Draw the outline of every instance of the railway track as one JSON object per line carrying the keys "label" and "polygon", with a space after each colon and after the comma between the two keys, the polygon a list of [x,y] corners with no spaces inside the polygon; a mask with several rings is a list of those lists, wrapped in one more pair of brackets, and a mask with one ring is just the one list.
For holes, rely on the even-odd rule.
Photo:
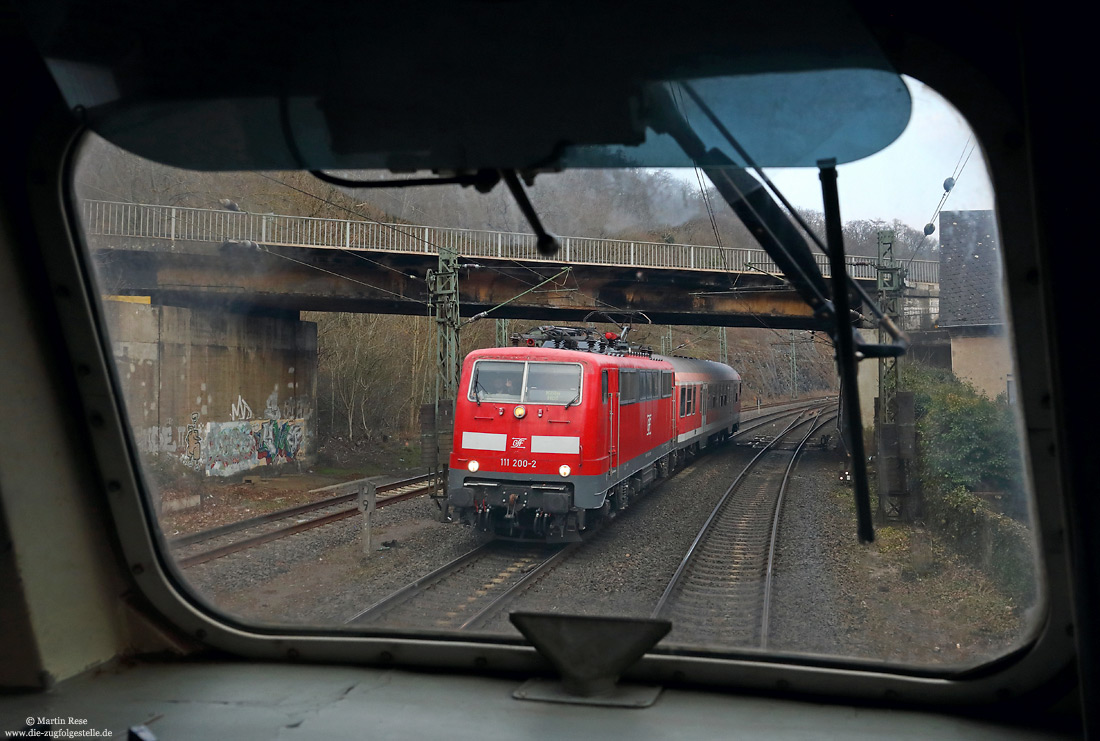
{"label": "railway track", "polygon": [[475,630],[499,614],[529,585],[571,554],[581,543],[574,543],[562,546],[526,545],[498,541],[488,543],[458,558],[369,607],[346,621],[350,624],[426,625],[449,630]]}
{"label": "railway track", "polygon": [[[169,540],[168,545],[180,568],[187,568],[304,531],[336,522],[360,514],[357,487],[366,481],[364,479],[337,485],[331,488],[345,490],[354,487],[354,491],[307,504],[281,510]],[[423,495],[434,489],[430,473],[376,487],[376,507],[381,507]],[[282,521],[295,520],[289,526]]]}
{"label": "railway track", "polygon": [[[804,410],[754,457],[725,493],[693,542],[652,613],[653,617],[673,620],[673,628],[669,642],[717,644],[766,648],[767,642],[775,543],[783,497],[794,465],[804,445],[834,418],[834,414],[810,414]],[[802,428],[807,428],[792,450],[783,450],[780,445]]]}
{"label": "railway track", "polygon": [[[346,624],[388,626],[423,625],[442,630],[479,630],[492,623],[528,587],[570,555],[582,542],[556,547],[540,544],[527,544],[493,541],[465,554],[402,588],[348,619]],[[747,423],[734,437],[740,437],[757,429],[791,417],[799,419],[807,413],[803,407],[765,413]],[[814,412],[826,406],[816,401]]]}
{"label": "railway track", "polygon": [[745,437],[749,433],[764,427],[770,426],[783,419],[796,416],[807,411],[819,411],[835,405],[835,402],[823,403],[819,401],[812,403],[778,411],[764,412],[749,420],[742,422],[738,430],[731,438],[735,440]]}

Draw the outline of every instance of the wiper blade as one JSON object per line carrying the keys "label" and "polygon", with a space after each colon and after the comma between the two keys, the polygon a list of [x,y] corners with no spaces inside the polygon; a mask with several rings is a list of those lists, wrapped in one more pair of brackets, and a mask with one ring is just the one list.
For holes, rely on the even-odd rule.
{"label": "wiper blade", "polygon": [[[874,536],[870,513],[870,498],[859,413],[858,392],[855,381],[858,360],[865,357],[900,356],[908,349],[909,340],[846,272],[836,185],[835,162],[820,162],[828,242],[828,247],[817,237],[690,85],[680,83],[747,165],[753,168],[762,180],[757,180],[720,150],[706,148],[701,139],[677,108],[668,90],[662,86],[651,88],[651,108],[648,122],[657,132],[669,134],[708,176],[719,192],[780,269],[820,320],[833,320],[838,369],[841,380],[849,449],[852,453],[859,540],[873,542]],[[862,341],[852,325],[853,313],[849,305],[849,289],[854,290],[871,309],[894,342],[889,345],[866,344]],[[805,232],[830,260],[833,283],[831,300],[825,280],[807,243],[763,184],[773,190]]]}
{"label": "wiper blade", "polygon": [[858,365],[855,343],[856,333],[849,323],[841,320],[850,314],[847,286],[849,281],[844,262],[844,250],[839,208],[835,160],[819,163],[831,270],[833,279],[837,318],[836,331],[838,372],[841,378],[841,410],[848,433],[848,446],[853,462],[853,476],[857,521],[857,536],[861,542],[872,542],[875,538],[871,516],[869,484],[867,475],[857,377]]}

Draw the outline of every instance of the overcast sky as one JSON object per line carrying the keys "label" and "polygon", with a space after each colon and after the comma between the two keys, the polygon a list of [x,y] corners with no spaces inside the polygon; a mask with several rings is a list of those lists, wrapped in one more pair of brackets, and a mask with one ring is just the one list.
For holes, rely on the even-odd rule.
{"label": "overcast sky", "polygon": [[[943,182],[962,166],[962,171],[942,210],[993,209],[992,190],[980,149],[974,149],[973,154],[966,160],[975,144],[969,127],[956,109],[928,87],[909,78],[904,78],[909,87],[913,102],[910,122],[903,134],[890,146],[869,158],[837,167],[842,220],[879,219],[889,222],[896,218],[919,230],[928,222],[943,194]],[[769,177],[796,206],[822,211],[820,183],[815,169],[772,169],[767,171]]]}

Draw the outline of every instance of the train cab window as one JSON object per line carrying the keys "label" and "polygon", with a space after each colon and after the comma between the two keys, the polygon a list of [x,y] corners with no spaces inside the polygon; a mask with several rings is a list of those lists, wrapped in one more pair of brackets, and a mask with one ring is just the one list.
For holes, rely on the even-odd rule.
{"label": "train cab window", "polygon": [[533,362],[528,364],[524,401],[529,403],[574,404],[580,402],[581,390],[581,366],[574,364]]}
{"label": "train cab window", "polygon": [[[823,412],[802,419],[830,424],[795,467],[799,481],[777,520],[789,538],[777,547],[775,624],[764,651],[758,631],[744,629],[736,602],[713,611],[679,600],[668,651],[753,662],[769,651],[878,672],[884,664],[924,676],[980,666],[1028,645],[1044,622],[1023,413],[1034,406],[1001,399],[1009,373],[1023,401],[1029,392],[1015,361],[992,194],[967,190],[987,181],[980,149],[973,154],[932,234],[894,214],[842,193],[853,280],[875,297],[880,266],[905,280],[902,323],[932,349],[902,358],[881,386],[878,359],[861,361],[859,387],[879,531],[879,544],[856,550],[850,482],[835,480],[845,438],[825,419],[837,409],[836,353],[819,328],[813,342],[786,329],[811,317],[738,217],[713,188],[700,195],[695,170],[596,169],[540,173],[530,189],[555,233],[566,235],[577,275],[535,291],[562,268],[542,255],[506,188],[333,188],[304,172],[191,171],[154,163],[89,134],[73,168],[74,224],[81,231],[125,436],[139,478],[141,517],[162,556],[174,594],[185,594],[189,610],[248,625],[306,626],[311,630],[420,638],[445,632],[504,645],[520,640],[505,616],[467,624],[483,604],[370,612],[370,607],[488,541],[487,518],[526,517],[545,542],[580,500],[595,514],[631,487],[649,486],[657,456],[670,455],[658,484],[581,551],[608,568],[582,584],[564,567],[530,582],[516,608],[649,618],[665,590],[645,564],[678,563],[728,487],[718,480],[760,440],[773,440],[802,409],[766,428],[789,410],[792,395],[817,399]],[[430,311],[427,272],[439,269],[439,252],[460,244],[463,252],[458,280],[462,317],[495,305],[548,324],[579,311],[554,291],[588,305],[623,293],[587,288],[603,280],[651,281],[639,297],[681,290],[685,299],[727,284],[778,297],[774,316],[748,316],[726,347],[727,373],[707,376],[693,369],[724,357],[705,313],[685,316],[683,340],[699,359],[676,357],[676,380],[656,356],[600,354],[599,403],[580,350],[508,343],[488,321],[456,322],[461,351],[447,347]],[[374,487],[378,508],[373,520],[353,504],[343,521],[246,549],[238,538],[218,534],[218,526],[258,528],[257,518]],[[822,194],[816,169],[773,173],[813,211]],[[869,174],[856,162],[838,166],[847,183],[871,182],[866,198],[911,178]],[[965,133],[939,154],[930,209],[970,135]],[[947,106],[913,80],[901,90],[940,112],[917,126],[939,133]],[[451,504],[476,512],[471,521],[447,520],[435,483],[442,470]],[[612,553],[600,544],[635,536],[661,551],[643,560],[625,546]],[[727,417],[745,392],[761,401],[735,422]],[[930,157],[923,138],[907,162],[918,168]],[[630,334],[654,345],[667,335],[656,328]],[[477,582],[478,590],[512,568],[507,563]],[[617,492],[607,483],[618,475],[638,478]],[[664,207],[673,192],[687,222]],[[401,500],[397,481],[422,495]],[[863,337],[876,342],[876,327],[859,326]],[[632,527],[650,528],[661,537],[637,536]],[[363,552],[363,522],[375,536]],[[609,222],[623,227],[604,240]],[[795,443],[778,445],[789,460]]]}
{"label": "train cab window", "polygon": [[467,398],[474,401],[481,401],[511,403],[519,403],[522,398],[525,364],[516,362],[492,361],[481,361],[476,364],[474,372],[471,377],[471,382]]}

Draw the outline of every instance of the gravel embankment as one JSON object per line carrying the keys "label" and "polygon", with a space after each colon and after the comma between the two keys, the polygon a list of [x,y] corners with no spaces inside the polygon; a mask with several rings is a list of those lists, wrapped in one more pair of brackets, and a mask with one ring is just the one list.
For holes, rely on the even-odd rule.
{"label": "gravel embankment", "polygon": [[[935,569],[915,576],[908,566],[908,536],[886,530],[878,545],[857,545],[850,502],[835,491],[835,455],[811,450],[799,462],[780,521],[768,647],[770,651],[848,656],[907,663],[967,664],[1007,649],[1021,632],[1011,607],[991,593],[982,575],[938,551]],[[266,623],[338,625],[384,597],[484,542],[487,536],[457,524],[439,522],[437,505],[424,498],[392,505],[375,512],[372,552],[364,556],[360,540],[361,522],[357,517],[186,570],[186,575],[202,595],[228,613]],[[591,615],[648,617],[701,526],[733,478],[757,451],[729,444],[699,459],[660,485],[593,536],[567,560],[528,588],[509,609]],[[517,635],[503,615],[484,627],[486,633]],[[408,624],[408,629],[434,628],[432,615],[423,615],[423,624]]]}
{"label": "gravel embankment", "polygon": [[836,545],[854,537],[854,524],[847,527],[825,513],[833,484],[829,474],[835,471],[834,456],[820,452],[808,452],[801,457],[786,492],[778,530],[772,589],[772,601],[768,637],[769,649],[786,652],[833,654],[842,653],[845,633],[845,598],[832,573],[836,565]]}
{"label": "gravel embankment", "polygon": [[362,520],[357,517],[324,526],[188,569],[184,575],[205,598],[222,610],[244,618],[266,622],[326,625],[339,624],[406,584],[476,547],[486,536],[471,529],[438,520],[438,508],[432,500],[424,497],[379,508],[373,515],[372,550],[366,557],[362,549]]}

